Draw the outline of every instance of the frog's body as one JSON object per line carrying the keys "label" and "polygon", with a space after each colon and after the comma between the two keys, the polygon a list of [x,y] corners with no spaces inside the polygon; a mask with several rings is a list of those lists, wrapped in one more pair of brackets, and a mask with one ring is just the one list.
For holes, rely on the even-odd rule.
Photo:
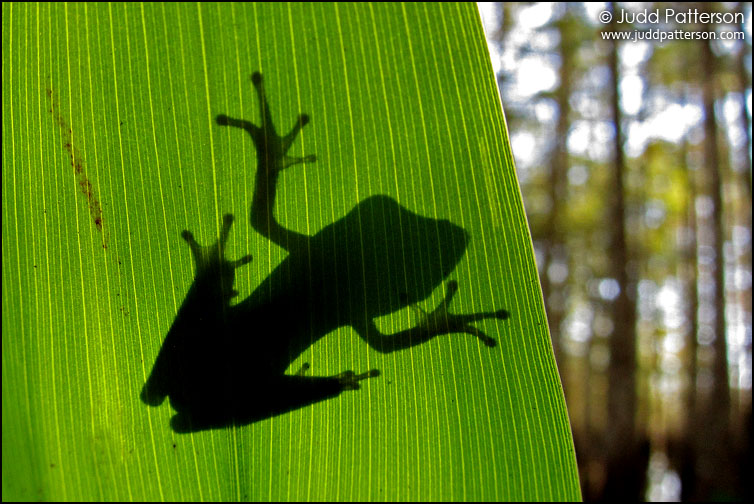
{"label": "frog's body", "polygon": [[505,310],[465,315],[448,314],[447,307],[458,286],[450,281],[446,298],[415,327],[392,335],[381,334],[372,320],[413,304],[429,296],[447,277],[464,254],[468,239],[466,231],[448,221],[418,216],[387,196],[373,196],[359,203],[349,214],[310,237],[282,227],[273,216],[277,178],[282,170],[294,164],[315,161],[314,156],[293,159],[286,154],[301,127],[309,122],[304,114],[290,133],[282,138],[274,131],[260,73],[252,76],[262,107],[262,126],[218,115],[217,123],[244,128],[253,138],[259,159],[251,215],[253,228],[288,251],[289,255],[247,299],[232,306],[234,270],[251,260],[250,255],[236,261],[225,260],[224,251],[233,218],[226,214],[220,239],[213,246],[201,247],[187,230],[182,233],[192,250],[197,268],[196,276],[158,355],[157,361],[141,394],[144,402],[157,406],[168,396],[178,413],[171,422],[176,431],[183,432],[253,421],[288,411],[340,394],[341,390],[359,389],[359,381],[380,374],[376,369],[360,374],[348,371],[329,377],[309,377],[302,374],[308,365],[295,375],[284,374],[292,362],[314,342],[339,327],[350,326],[376,351],[390,352],[425,342],[437,335],[455,332],[473,333],[491,347],[496,342],[468,323],[486,318],[508,318]]}
{"label": "frog's body", "polygon": [[[257,326],[260,321],[246,315],[258,309],[273,315],[269,330],[282,335],[272,341],[271,355],[265,361],[273,365],[276,372],[283,372],[298,355],[321,337],[340,327],[351,326],[363,335],[370,320],[393,312],[428,297],[456,265],[466,246],[466,232],[449,222],[423,218],[401,207],[391,198],[376,196],[363,201],[346,216],[315,234],[301,250],[291,250],[290,254],[254,292],[249,298],[231,309],[231,318],[238,319],[239,331],[245,326]],[[401,225],[407,228],[405,234],[410,236],[411,242],[402,244],[397,229]]]}

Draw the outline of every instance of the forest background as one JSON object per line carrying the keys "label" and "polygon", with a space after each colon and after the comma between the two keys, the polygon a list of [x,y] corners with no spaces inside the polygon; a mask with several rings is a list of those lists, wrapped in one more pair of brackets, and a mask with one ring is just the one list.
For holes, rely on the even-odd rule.
{"label": "forest background", "polygon": [[[751,498],[751,110],[751,3],[509,3],[480,5],[498,80],[539,268],[552,339],[566,397],[576,448],[584,500],[738,500]],[[703,13],[719,13],[705,24]]]}

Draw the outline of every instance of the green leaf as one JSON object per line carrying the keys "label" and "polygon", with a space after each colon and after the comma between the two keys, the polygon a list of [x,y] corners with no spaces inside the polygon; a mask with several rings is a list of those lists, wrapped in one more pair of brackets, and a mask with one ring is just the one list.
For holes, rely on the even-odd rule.
{"label": "green leaf", "polygon": [[[263,4],[3,4],[2,324],[3,494],[4,500],[571,500],[581,498],[566,407],[551,348],[533,253],[501,107],[477,10],[473,4]],[[470,233],[467,251],[447,280],[457,280],[460,288],[450,307],[456,313],[505,308],[512,314],[508,320],[485,320],[475,325],[499,343],[492,349],[467,334],[444,335],[402,351],[382,355],[368,347],[349,326],[337,329],[306,350],[288,372],[309,361],[315,377],[376,368],[383,374],[333,399],[247,425],[180,435],[170,430],[171,406],[147,407],[138,396],[193,277],[191,254],[179,234],[189,228],[202,244],[217,238],[225,212],[237,215],[227,255],[234,259],[250,253],[255,259],[237,274],[235,287],[245,299],[286,256],[286,252],[252,230],[248,220],[257,155],[248,135],[212,122],[218,113],[256,121],[260,110],[248,76],[257,69],[264,74],[274,122],[285,131],[303,111],[312,118],[292,148],[292,155],[316,154],[318,162],[284,172],[278,185],[277,217],[288,227],[310,236],[339,219],[370,195],[387,195],[418,216],[450,220]],[[384,333],[409,328],[416,320],[405,308],[376,321]],[[443,298],[444,288],[440,285],[420,306],[429,311]]]}

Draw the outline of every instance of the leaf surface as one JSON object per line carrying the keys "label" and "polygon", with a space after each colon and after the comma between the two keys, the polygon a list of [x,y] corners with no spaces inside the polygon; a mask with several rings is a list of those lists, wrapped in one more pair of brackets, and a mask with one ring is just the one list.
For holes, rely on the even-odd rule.
{"label": "leaf surface", "polygon": [[[570,500],[581,498],[568,416],[550,344],[536,267],[505,125],[478,13],[474,4],[25,4],[3,3],[2,367],[3,409],[3,498],[13,500]],[[471,236],[466,253],[451,275],[460,286],[450,308],[457,313],[506,308],[512,318],[475,324],[499,343],[491,349],[469,334],[447,335],[393,354],[375,353],[348,327],[337,329],[309,348],[288,372],[309,361],[315,376],[378,368],[383,374],[336,398],[249,425],[178,435],[170,429],[171,405],[149,408],[138,395],[194,275],[190,254],[179,233],[188,228],[204,244],[218,236],[224,212],[237,215],[227,256],[253,255],[254,261],[237,274],[235,287],[244,299],[286,258],[286,252],[254,232],[247,222],[257,156],[249,136],[214,124],[217,113],[255,120],[260,112],[248,75],[263,72],[275,124],[286,131],[303,111],[312,119],[292,148],[292,155],[316,154],[318,162],[284,172],[278,186],[277,216],[288,227],[310,236],[339,219],[370,195],[388,195],[416,214],[461,225]],[[417,321],[406,308],[376,321],[383,332],[406,329]],[[420,307],[430,310],[444,297],[440,286]]]}

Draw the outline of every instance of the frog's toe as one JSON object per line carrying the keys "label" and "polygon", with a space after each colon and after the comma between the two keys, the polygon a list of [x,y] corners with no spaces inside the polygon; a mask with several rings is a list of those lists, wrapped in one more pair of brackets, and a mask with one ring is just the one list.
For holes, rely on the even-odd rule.
{"label": "frog's toe", "polygon": [[374,369],[357,375],[351,370],[346,371],[334,376],[340,383],[343,390],[358,390],[360,387],[358,382],[365,379],[379,376],[381,371]]}
{"label": "frog's toe", "polygon": [[229,234],[234,218],[233,214],[225,214],[223,217],[223,224],[218,242],[219,245],[223,248],[227,241],[229,236]]}
{"label": "frog's toe", "polygon": [[192,431],[192,426],[189,418],[183,414],[179,413],[171,417],[170,424],[175,433],[188,433]]}
{"label": "frog's toe", "polygon": [[497,346],[497,341],[490,337],[480,330],[473,326],[467,326],[459,330],[462,332],[472,335],[476,337],[485,345],[491,348]]}
{"label": "frog's toe", "polygon": [[247,255],[235,261],[230,261],[230,263],[233,268],[238,268],[252,261],[253,257],[251,255]]}
{"label": "frog's toe", "polygon": [[297,157],[285,155],[283,160],[283,164],[281,169],[285,169],[291,166],[298,164],[302,164],[316,162],[316,155],[309,155],[301,157]]}
{"label": "frog's toe", "polygon": [[196,240],[195,240],[193,235],[190,231],[186,230],[182,230],[181,236],[185,241],[189,243],[189,245],[193,245],[196,244]]}
{"label": "frog's toe", "polygon": [[310,369],[310,363],[306,362],[302,364],[302,365],[299,369],[295,374],[295,376],[305,376],[307,371]]}
{"label": "frog's toe", "polygon": [[195,239],[192,233],[188,230],[184,230],[181,234],[182,239],[188,244],[192,254],[197,262],[200,257],[202,248]]}

